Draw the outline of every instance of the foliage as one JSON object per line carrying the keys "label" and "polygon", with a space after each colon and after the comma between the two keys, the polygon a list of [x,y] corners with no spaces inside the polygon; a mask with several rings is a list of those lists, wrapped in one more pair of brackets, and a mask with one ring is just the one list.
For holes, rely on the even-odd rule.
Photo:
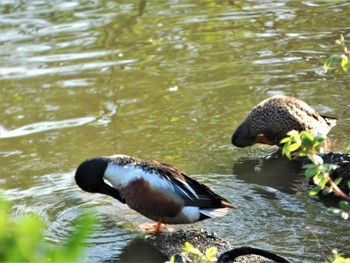
{"label": "foliage", "polygon": [[334,259],[331,259],[331,262],[334,263],[350,263],[350,258],[345,258],[339,255],[337,250],[333,250],[332,252],[334,256]]}
{"label": "foliage", "polygon": [[[339,208],[331,208],[327,210],[333,213],[340,213],[343,219],[348,219],[350,214],[350,204],[349,206],[350,197],[340,190],[337,185],[339,184],[342,178],[339,178],[333,181],[329,175],[330,171],[337,168],[337,166],[332,164],[324,163],[322,158],[318,154],[322,153],[322,142],[326,139],[319,136],[313,136],[311,132],[307,131],[303,131],[299,132],[294,130],[287,133],[288,137],[282,139],[280,143],[284,144],[282,152],[287,158],[291,159],[291,154],[298,150],[297,155],[300,156],[307,156],[313,164],[304,165],[305,171],[305,175],[308,179],[312,179],[316,186],[310,191],[310,195],[317,195],[321,190],[324,195],[328,194],[332,192],[337,195],[345,199],[339,203]],[[350,258],[341,257],[336,250],[332,250],[334,257],[331,261],[333,263],[350,263]],[[348,185],[350,189],[350,182]]]}
{"label": "foliage", "polygon": [[95,219],[89,214],[83,214],[77,221],[77,227],[74,233],[67,239],[65,243],[58,246],[53,246],[44,242],[43,232],[45,228],[44,222],[37,216],[33,214],[28,214],[15,218],[11,218],[10,203],[3,198],[0,197],[0,205],[1,209],[0,218],[0,242],[1,246],[0,255],[0,262],[48,262],[52,263],[61,262],[76,262],[82,254],[82,244],[90,231]]}
{"label": "foliage", "polygon": [[337,61],[341,61],[341,66],[344,72],[348,72],[350,61],[349,63],[350,52],[345,45],[345,40],[342,34],[340,37],[340,39],[336,40],[336,44],[341,46],[343,49],[343,54],[333,54],[328,58],[324,64],[324,70],[326,74],[328,70],[332,63]]}
{"label": "foliage", "polygon": [[311,132],[305,131],[300,132],[293,130],[288,133],[286,138],[282,139],[280,143],[284,144],[282,152],[287,158],[291,159],[291,154],[297,150],[298,150],[297,155],[302,156],[307,156],[313,164],[304,165],[305,171],[305,175],[308,179],[312,179],[316,187],[310,190],[310,195],[316,195],[321,191],[324,196],[332,192],[336,195],[344,199],[344,200],[339,203],[339,208],[331,208],[327,211],[334,213],[339,213],[343,219],[348,219],[350,215],[350,204],[349,206],[350,197],[341,190],[338,185],[343,178],[337,178],[334,182],[328,174],[338,166],[332,164],[324,163],[319,154],[323,151],[321,145],[325,139],[320,136],[313,136]]}
{"label": "foliage", "polygon": [[[206,250],[204,255],[198,248],[196,248],[191,244],[189,242],[185,242],[185,243],[182,254],[187,255],[192,257],[191,263],[192,262],[197,263],[203,263],[216,262],[217,260],[216,256],[217,252],[217,248],[215,247],[211,247]],[[175,262],[175,258],[173,255],[170,260],[165,263],[173,263]],[[183,263],[187,261],[183,259]]]}
{"label": "foliage", "polygon": [[348,153],[350,153],[350,145],[346,147],[345,151]]}

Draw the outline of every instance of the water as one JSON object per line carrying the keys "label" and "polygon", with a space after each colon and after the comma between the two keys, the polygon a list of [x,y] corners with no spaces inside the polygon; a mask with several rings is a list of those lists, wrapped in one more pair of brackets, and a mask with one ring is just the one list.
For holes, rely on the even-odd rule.
{"label": "water", "polygon": [[349,41],[350,5],[349,1],[148,1],[4,1],[0,2],[1,45],[0,50],[1,106],[0,139],[1,147],[1,190],[13,203],[13,214],[17,215],[32,211],[41,216],[49,226],[44,236],[49,242],[60,243],[71,233],[80,210],[94,209],[101,219],[96,232],[89,236],[87,258],[94,262],[122,260],[134,248],[140,249],[141,234],[136,231],[136,225],[144,221],[141,216],[109,198],[80,191],[73,181],[74,171],[81,161],[89,157],[119,153],[169,162],[183,169],[194,178],[211,186],[219,193],[240,207],[223,218],[201,222],[195,225],[215,232],[235,245],[251,245],[278,253],[295,262],[318,262],[327,259],[335,247],[341,252],[350,252],[350,234],[349,223],[325,212],[326,206],[317,200],[308,197],[304,179],[298,174],[299,168],[273,154],[276,149],[262,146],[240,149],[230,145],[230,136],[252,107],[267,97],[277,94],[293,95],[306,101],[321,113],[339,118],[338,124],[329,134],[332,150],[341,151],[348,145],[349,124],[350,78],[336,67],[329,73],[323,73],[322,65],[328,56],[342,51],[334,42],[342,32]]}

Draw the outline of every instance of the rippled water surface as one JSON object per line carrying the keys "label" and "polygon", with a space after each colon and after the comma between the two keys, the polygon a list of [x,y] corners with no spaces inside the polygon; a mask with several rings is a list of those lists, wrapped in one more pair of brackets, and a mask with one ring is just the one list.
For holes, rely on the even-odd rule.
{"label": "rippled water surface", "polygon": [[346,1],[190,1],[110,1],[106,0],[78,1],[20,1],[2,0],[0,4],[0,39],[1,119],[0,123],[1,149],[1,190],[13,203],[13,214],[17,215],[32,211],[41,216],[49,226],[45,236],[48,242],[60,243],[73,231],[77,217],[82,210],[93,209],[98,215],[100,223],[87,242],[89,249],[85,256],[91,261],[122,261],[130,249],[140,250],[136,225],[146,220],[111,198],[85,193],[78,189],[73,180],[75,170],[81,161],[89,157],[119,153],[169,162],[183,169],[194,178],[209,185],[240,207],[225,217],[201,222],[195,225],[215,232],[235,245],[251,245],[276,252],[295,262],[320,262],[328,258],[335,247],[342,252],[350,251],[350,224],[326,212],[325,204],[308,197],[303,177],[298,175],[300,168],[273,154],[274,148],[259,146],[243,149],[232,146],[230,140],[232,133],[253,106],[268,97],[277,94],[293,95],[306,101],[321,113],[339,118],[338,125],[330,132],[331,150],[342,151],[349,144],[350,98],[350,77],[335,66],[325,75],[322,66],[327,57],[342,50],[333,42],[342,34],[350,41],[350,3]]}

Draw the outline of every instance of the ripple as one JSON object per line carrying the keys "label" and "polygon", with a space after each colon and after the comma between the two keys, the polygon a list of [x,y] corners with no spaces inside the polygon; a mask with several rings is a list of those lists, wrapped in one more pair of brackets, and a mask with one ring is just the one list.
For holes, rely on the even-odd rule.
{"label": "ripple", "polygon": [[[57,173],[44,175],[35,177],[36,181],[36,185],[27,189],[17,189],[4,190],[4,195],[14,203],[12,210],[12,216],[15,217],[31,212],[37,215],[45,222],[48,227],[44,233],[45,240],[51,243],[58,244],[62,244],[68,240],[75,231],[79,217],[84,213],[88,212],[94,216],[96,223],[91,227],[91,231],[83,245],[87,248],[84,257],[90,261],[100,262],[119,255],[124,247],[130,242],[136,238],[139,234],[131,232],[130,228],[124,226],[127,222],[116,214],[109,212],[117,210],[124,216],[130,212],[124,213],[125,210],[130,210],[124,205],[109,199],[100,198],[101,196],[83,192],[75,185],[74,180],[73,172],[66,173]],[[123,208],[118,209],[119,206]]]}
{"label": "ripple", "polygon": [[62,75],[66,74],[70,74],[73,72],[77,73],[83,71],[94,69],[98,69],[100,68],[102,72],[113,66],[134,63],[138,61],[138,59],[128,59],[126,60],[115,61],[97,62],[93,62],[74,64],[76,65],[65,66],[46,68],[41,68],[35,67],[33,68],[21,66],[15,67],[5,67],[1,68],[0,75],[1,79],[16,79],[19,77],[23,78],[34,77],[45,75],[49,75],[56,74],[60,73]]}
{"label": "ripple", "polygon": [[55,129],[69,128],[70,127],[80,126],[93,121],[97,118],[94,117],[84,117],[80,118],[70,119],[58,121],[47,121],[34,123],[30,124],[17,128],[13,130],[8,130],[6,129],[2,126],[0,126],[0,138],[9,138],[23,136],[31,134],[36,133],[42,132]]}
{"label": "ripple", "polygon": [[29,62],[50,62],[67,61],[90,58],[88,59],[104,56],[112,54],[116,52],[108,51],[98,51],[94,52],[88,52],[72,53],[52,55],[38,56],[30,57],[26,59]]}
{"label": "ripple", "polygon": [[119,105],[112,102],[106,102],[105,104],[104,102],[105,109],[102,115],[96,121],[96,122],[92,125],[105,127],[106,126],[112,121],[112,117],[116,115],[118,110]]}
{"label": "ripple", "polygon": [[64,88],[79,87],[91,86],[92,84],[93,82],[94,84],[95,79],[91,78],[85,78],[83,79],[73,79],[58,81],[57,84],[60,87]]}
{"label": "ripple", "polygon": [[263,59],[253,61],[253,64],[268,64],[279,65],[281,63],[286,63],[299,60],[303,59],[300,57],[283,57],[285,58],[278,57],[280,58],[275,57],[277,58]]}

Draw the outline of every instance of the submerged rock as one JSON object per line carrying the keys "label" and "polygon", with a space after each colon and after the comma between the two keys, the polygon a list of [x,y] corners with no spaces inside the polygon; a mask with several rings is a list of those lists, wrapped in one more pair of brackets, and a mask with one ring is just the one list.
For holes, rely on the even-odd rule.
{"label": "submerged rock", "polygon": [[[185,227],[179,230],[179,229],[175,232],[165,232],[152,235],[148,235],[145,239],[146,241],[169,258],[175,255],[175,262],[190,262],[193,257],[190,255],[185,255],[182,253],[185,242],[191,243],[194,247],[199,249],[203,254],[209,247],[216,247],[218,251],[217,256],[218,257],[226,252],[226,257],[222,257],[224,262],[238,262],[253,263],[274,262],[263,256],[257,255],[262,252],[266,255],[272,255],[280,259],[283,259],[270,252],[249,247],[243,247],[242,254],[233,261],[228,260],[232,258],[234,253],[230,251],[237,248],[232,245],[227,241],[217,236],[217,234],[206,231],[202,229],[191,228],[190,230]],[[249,254],[249,251],[255,251],[256,254]],[[287,260],[283,261],[278,260],[277,262],[288,262]],[[238,248],[236,256],[240,249]]]}

